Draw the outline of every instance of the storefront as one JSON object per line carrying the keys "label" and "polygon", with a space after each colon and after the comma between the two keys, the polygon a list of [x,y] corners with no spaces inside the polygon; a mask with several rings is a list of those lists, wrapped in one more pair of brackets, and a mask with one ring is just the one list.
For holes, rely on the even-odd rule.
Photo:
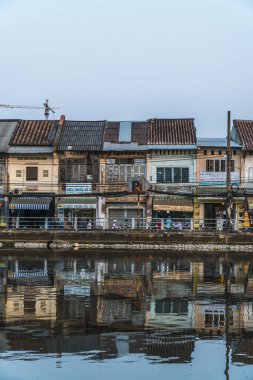
{"label": "storefront", "polygon": [[139,203],[138,202],[138,196],[130,196],[132,197],[116,198],[106,199],[106,212],[108,227],[109,228],[121,229],[122,228],[136,228],[139,222],[139,227],[144,226],[145,210],[146,205],[144,196],[140,196]]}
{"label": "storefront", "polygon": [[[196,199],[194,203],[194,229],[207,229],[222,230],[226,229],[226,211],[225,202],[224,198],[213,197],[209,197],[201,198]],[[244,211],[242,200],[239,198],[233,198],[233,205],[231,217],[231,221],[235,229],[240,229],[239,218],[243,219]]]}
{"label": "storefront", "polygon": [[83,227],[88,224],[89,220],[94,221],[97,216],[97,197],[81,197],[75,196],[77,197],[62,197],[56,199],[56,211],[57,209],[56,215],[60,223],[65,224],[73,225],[75,217],[79,218],[78,219],[78,224],[82,223]]}
{"label": "storefront", "polygon": [[45,218],[52,217],[54,216],[54,200],[53,196],[37,195],[39,196],[11,196],[9,203],[9,216],[11,220],[11,224],[15,227],[18,222],[18,227],[41,227],[45,226]]}

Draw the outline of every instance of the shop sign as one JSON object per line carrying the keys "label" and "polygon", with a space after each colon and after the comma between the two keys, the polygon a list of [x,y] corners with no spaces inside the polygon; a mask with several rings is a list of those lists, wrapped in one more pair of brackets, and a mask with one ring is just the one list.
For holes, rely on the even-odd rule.
{"label": "shop sign", "polygon": [[78,194],[91,193],[92,191],[92,184],[90,183],[85,183],[81,184],[66,184],[66,194]]}
{"label": "shop sign", "polygon": [[[200,175],[200,184],[203,185],[209,185],[207,186],[214,185],[223,185],[223,187],[226,183],[226,176],[227,176],[226,172],[201,172]],[[231,182],[239,184],[240,182],[240,173],[238,172],[232,172],[231,175]]]}
{"label": "shop sign", "polygon": [[61,205],[60,202],[57,206],[59,207],[57,208],[68,209],[96,209],[96,204],[68,204],[62,203]]}

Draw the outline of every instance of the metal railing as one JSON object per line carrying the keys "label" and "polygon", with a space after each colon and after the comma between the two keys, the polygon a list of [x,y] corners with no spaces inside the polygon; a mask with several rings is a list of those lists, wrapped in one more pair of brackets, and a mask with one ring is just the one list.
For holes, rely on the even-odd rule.
{"label": "metal railing", "polygon": [[124,230],[142,230],[165,231],[191,231],[195,230],[202,231],[224,231],[253,230],[253,224],[244,229],[244,220],[232,219],[229,227],[226,220],[227,219],[204,219],[182,218],[128,218],[130,219],[120,218],[116,219],[112,218],[98,218],[76,217],[69,218],[43,217],[32,217],[28,218],[22,217],[12,217],[0,220],[0,228],[9,230],[20,229],[31,229],[54,230],[70,230],[74,231],[109,230],[115,231]]}

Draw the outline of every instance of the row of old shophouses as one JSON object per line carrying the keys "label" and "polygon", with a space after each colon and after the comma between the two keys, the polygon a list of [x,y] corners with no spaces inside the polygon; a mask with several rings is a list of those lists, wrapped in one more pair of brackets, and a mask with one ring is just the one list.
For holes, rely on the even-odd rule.
{"label": "row of old shophouses", "polygon": [[[198,229],[202,227],[205,220],[216,220],[225,216],[226,188],[226,162],[227,142],[226,138],[197,138],[197,134],[194,119],[151,119],[142,122],[126,121],[70,121],[61,116],[59,120],[0,120],[0,162],[1,222],[7,218],[54,217],[63,222],[77,217],[81,220],[109,220],[119,224],[125,221],[133,222],[136,217],[149,221],[155,219],[178,218],[191,220],[192,228]],[[233,191],[233,218],[238,229],[243,227],[244,213],[253,211],[253,120],[234,120],[231,132],[231,179]]]}

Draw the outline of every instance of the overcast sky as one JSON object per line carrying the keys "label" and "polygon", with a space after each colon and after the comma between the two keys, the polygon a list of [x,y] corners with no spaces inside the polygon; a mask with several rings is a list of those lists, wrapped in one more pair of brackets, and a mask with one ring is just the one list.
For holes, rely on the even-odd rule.
{"label": "overcast sky", "polygon": [[[145,120],[149,118],[171,118],[194,117],[199,137],[226,136],[227,110],[231,110],[232,118],[253,119],[253,0],[30,0],[0,0],[0,33],[1,37],[0,72],[0,104],[41,105],[47,97],[52,105],[60,107],[54,117],[64,114],[68,120]],[[6,110],[0,108],[0,118],[43,118],[43,110]]]}

